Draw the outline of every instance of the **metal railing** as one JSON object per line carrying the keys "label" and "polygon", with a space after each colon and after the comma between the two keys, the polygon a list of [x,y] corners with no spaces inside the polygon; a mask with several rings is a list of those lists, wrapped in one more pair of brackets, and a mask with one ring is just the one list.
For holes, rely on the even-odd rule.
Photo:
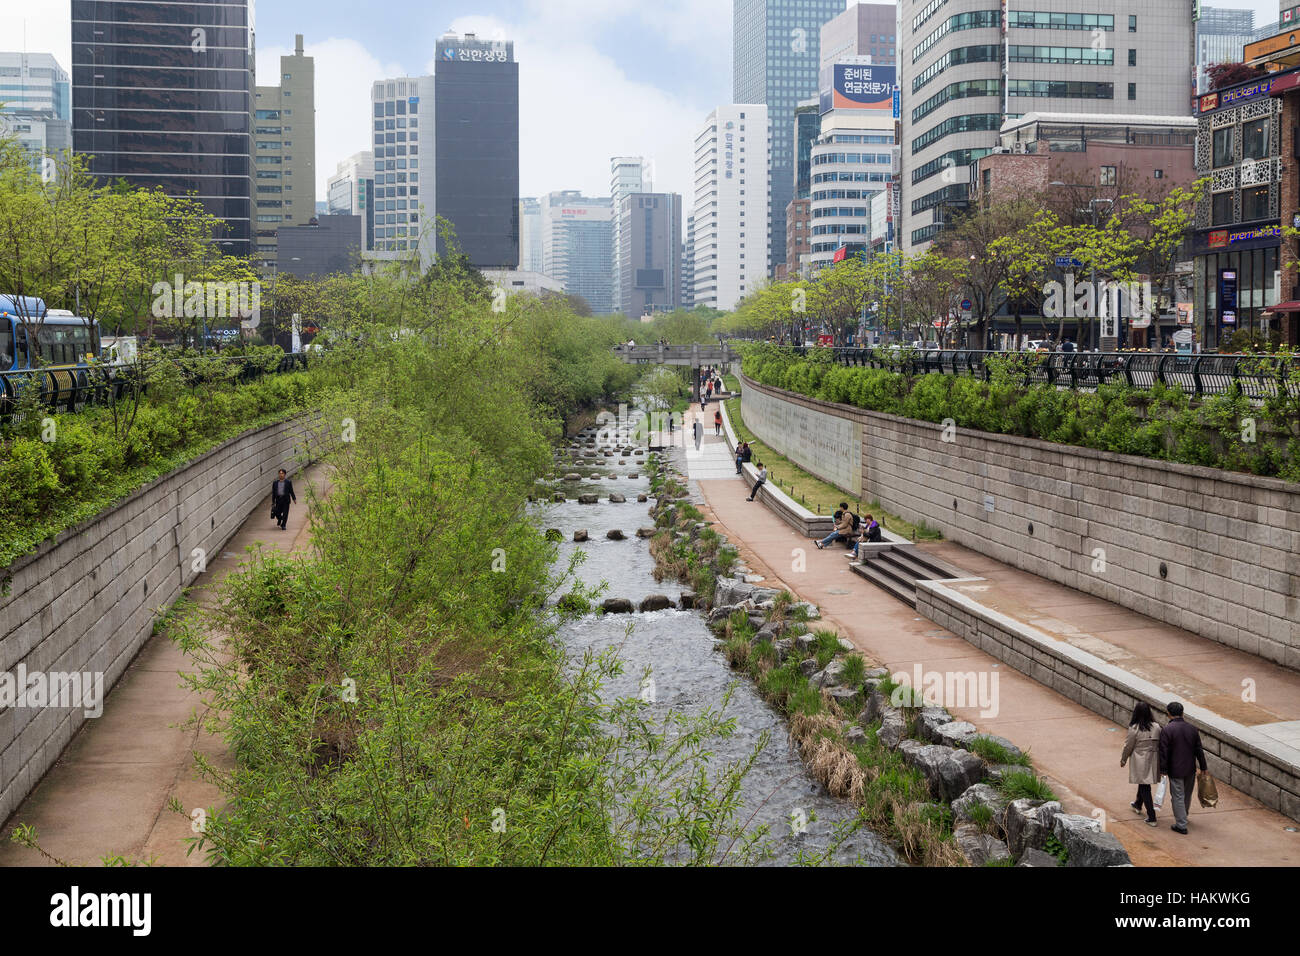
{"label": "metal railing", "polygon": [[1144,352],[1109,353],[1079,352],[1024,353],[970,350],[903,350],[893,354],[883,349],[793,346],[788,349],[798,355],[830,351],[837,364],[897,371],[906,374],[967,374],[988,381],[991,376],[988,358],[1009,358],[1017,361],[1016,371],[1023,372],[1026,384],[1047,384],[1065,388],[1088,389],[1111,383],[1147,390],[1157,384],[1179,388],[1194,396],[1228,394],[1236,385],[1246,397],[1260,399],[1278,394],[1283,388],[1292,397],[1300,397],[1300,361],[1265,355],[1148,353]]}
{"label": "metal railing", "polygon": [[[76,412],[88,405],[107,405],[117,402],[132,389],[138,370],[132,366],[95,365],[91,366],[68,366],[5,372],[0,372],[0,419],[11,416],[19,394],[30,386],[39,389],[40,403],[54,411]],[[267,374],[279,374],[307,367],[307,353],[287,353],[273,369],[267,369],[253,357],[248,357],[231,377],[236,384],[247,384]],[[193,367],[178,359],[169,359],[177,364],[186,383],[193,388],[204,380]],[[141,393],[148,393],[146,385]]]}

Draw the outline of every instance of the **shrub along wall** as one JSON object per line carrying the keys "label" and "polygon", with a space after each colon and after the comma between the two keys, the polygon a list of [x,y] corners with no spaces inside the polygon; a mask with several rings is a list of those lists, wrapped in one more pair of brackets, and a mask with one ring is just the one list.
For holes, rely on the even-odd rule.
{"label": "shrub along wall", "polygon": [[[297,464],[316,457],[320,438],[312,417],[302,416],[241,434],[139,490],[118,505],[69,530],[18,560],[6,572],[0,602],[0,680],[24,672],[102,673],[105,695],[152,633],[153,621],[196,577],[194,549],[201,548],[209,558],[218,553],[265,496],[278,468],[294,470]],[[86,718],[83,707],[0,707],[0,822],[7,818],[59,756]]]}
{"label": "shrub along wall", "polygon": [[[849,419],[862,425],[862,492],[896,515],[940,529],[945,537],[1011,566],[1100,597],[1159,620],[1300,670],[1300,485],[1281,480],[959,428],[945,432],[944,426],[813,399],[744,379],[745,391]],[[812,472],[817,465],[792,456],[797,444],[779,433],[754,430],[764,442]]]}

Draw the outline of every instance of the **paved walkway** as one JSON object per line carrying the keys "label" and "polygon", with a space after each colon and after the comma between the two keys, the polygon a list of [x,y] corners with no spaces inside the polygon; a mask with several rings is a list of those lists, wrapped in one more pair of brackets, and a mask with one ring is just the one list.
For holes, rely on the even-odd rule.
{"label": "paved walkway", "polygon": [[[1167,829],[1173,818],[1166,806],[1159,828],[1148,828],[1128,807],[1135,793],[1119,763],[1125,730],[1004,665],[851,572],[841,550],[819,551],[763,506],[745,501],[749,490],[733,470],[731,477],[697,483],[718,526],[740,550],[743,561],[766,579],[765,586],[784,587],[821,607],[824,616],[873,661],[909,674],[918,662],[925,671],[969,671],[998,673],[1001,706],[997,718],[981,718],[977,709],[952,708],[955,714],[1030,751],[1036,768],[1047,777],[1068,811],[1089,815],[1097,808],[1106,808],[1108,828],[1121,839],[1136,864],[1178,866],[1300,865],[1300,826],[1220,781],[1220,804],[1213,810],[1191,809],[1188,837]],[[1181,632],[1153,635],[1154,621],[1009,568],[953,544],[944,542],[934,550],[950,563],[990,580],[997,589],[995,600],[1011,601],[1014,595],[1042,621],[1050,618],[1073,630],[1074,639],[1107,641],[1120,650],[1108,658],[1120,667],[1139,666],[1147,678],[1164,684],[1191,668],[1205,690],[1199,690],[1190,679],[1170,685],[1174,694],[1207,706],[1211,692],[1239,698],[1242,673],[1258,679],[1258,718],[1285,721],[1300,705],[1300,676],[1249,657],[1250,670],[1243,672],[1235,651],[1187,634],[1198,645],[1186,646]],[[1144,656],[1132,653],[1139,642],[1148,649]],[[1100,644],[1085,645],[1094,654]],[[1239,710],[1224,715],[1239,719]]]}
{"label": "paved walkway", "polygon": [[[96,866],[104,856],[114,855],[171,866],[205,865],[204,855],[186,855],[186,839],[192,836],[190,819],[168,809],[167,802],[174,796],[187,808],[211,808],[221,800],[219,790],[196,776],[193,753],[199,750],[218,767],[233,768],[223,740],[187,723],[194,712],[207,713],[199,696],[183,688],[178,674],[194,668],[169,637],[151,636],[106,699],[103,716],[85,723],[58,761],[0,830],[0,866],[49,865],[37,852],[9,842],[9,832],[19,823],[34,825],[43,849],[63,861]],[[246,558],[245,549],[258,540],[278,551],[304,550],[309,542],[305,488],[309,483],[326,492],[322,466],[315,466],[297,481],[298,504],[291,509],[286,531],[280,532],[269,516],[270,496],[261,503],[189,593],[198,604],[210,604],[218,583]]]}

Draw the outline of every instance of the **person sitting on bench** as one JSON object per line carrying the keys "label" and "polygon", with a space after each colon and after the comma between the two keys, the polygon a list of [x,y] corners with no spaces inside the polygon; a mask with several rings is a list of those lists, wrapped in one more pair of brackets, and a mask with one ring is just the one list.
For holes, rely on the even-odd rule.
{"label": "person sitting on bench", "polygon": [[864,521],[861,534],[858,540],[853,546],[851,554],[847,557],[851,560],[856,560],[859,555],[859,548],[861,543],[879,543],[883,541],[881,526],[874,519],[872,515],[866,515]]}
{"label": "person sitting on bench", "polygon": [[847,540],[853,529],[853,513],[849,511],[847,503],[842,502],[834,517],[835,527],[828,536],[817,543],[818,549],[823,549],[834,542]]}

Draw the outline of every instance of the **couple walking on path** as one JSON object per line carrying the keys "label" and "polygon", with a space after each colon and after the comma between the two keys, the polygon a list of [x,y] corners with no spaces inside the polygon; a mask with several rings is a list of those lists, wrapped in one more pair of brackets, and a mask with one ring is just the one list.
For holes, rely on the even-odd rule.
{"label": "couple walking on path", "polygon": [[[1171,720],[1163,727],[1155,721],[1150,706],[1140,701],[1132,712],[1128,734],[1120,762],[1121,768],[1129,763],[1129,782],[1137,785],[1136,800],[1129,805],[1139,815],[1145,811],[1147,826],[1158,826],[1155,810],[1163,805],[1166,787],[1161,778],[1167,778],[1175,821],[1170,828],[1181,835],[1187,835],[1187,816],[1195,789],[1203,807],[1217,805],[1217,790],[1210,776],[1198,730],[1183,719],[1183,705],[1175,700],[1165,707]],[[1158,787],[1153,798],[1152,786]]]}

